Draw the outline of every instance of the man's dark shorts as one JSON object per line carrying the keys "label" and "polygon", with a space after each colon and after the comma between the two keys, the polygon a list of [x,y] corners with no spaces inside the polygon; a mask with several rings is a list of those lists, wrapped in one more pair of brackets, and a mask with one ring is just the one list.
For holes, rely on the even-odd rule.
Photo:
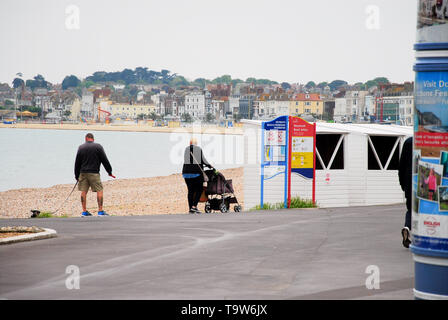
{"label": "man's dark shorts", "polygon": [[80,173],[80,175],[78,181],[78,190],[87,192],[89,190],[89,186],[91,188],[93,192],[103,191],[103,186],[101,182],[100,175],[99,173]]}

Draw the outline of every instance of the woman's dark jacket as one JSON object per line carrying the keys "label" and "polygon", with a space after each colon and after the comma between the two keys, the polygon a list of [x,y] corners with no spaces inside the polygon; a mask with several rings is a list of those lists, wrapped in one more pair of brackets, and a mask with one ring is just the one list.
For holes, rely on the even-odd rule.
{"label": "woman's dark jacket", "polygon": [[195,145],[190,145],[185,149],[184,156],[184,163],[182,171],[182,174],[202,174],[203,167],[206,166],[210,168],[213,168],[204,157],[203,153],[201,148]]}

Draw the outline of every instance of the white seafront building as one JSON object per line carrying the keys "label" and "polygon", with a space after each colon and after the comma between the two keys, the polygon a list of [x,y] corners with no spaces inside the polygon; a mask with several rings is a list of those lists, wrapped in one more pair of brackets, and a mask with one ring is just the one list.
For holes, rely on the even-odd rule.
{"label": "white seafront building", "polygon": [[185,95],[185,113],[191,114],[190,115],[194,118],[199,119],[203,119],[205,115],[206,107],[205,95],[201,92],[197,91]]}
{"label": "white seafront building", "polygon": [[[336,207],[376,205],[400,203],[404,202],[404,195],[398,182],[398,163],[403,143],[407,137],[412,136],[413,132],[413,127],[391,125],[322,123],[318,122],[317,127],[316,150],[316,201],[319,207]],[[260,166],[261,150],[261,121],[251,120],[243,120],[244,126],[244,195],[245,211],[260,204],[261,186]],[[284,175],[282,174],[264,182],[264,203],[278,203],[284,201]],[[291,193],[292,197],[299,196],[304,199],[312,199],[312,182],[292,173]]]}

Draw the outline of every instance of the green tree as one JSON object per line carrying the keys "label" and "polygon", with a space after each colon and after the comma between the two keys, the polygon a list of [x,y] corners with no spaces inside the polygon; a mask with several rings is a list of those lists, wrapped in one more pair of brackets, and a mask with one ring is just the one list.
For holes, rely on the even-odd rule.
{"label": "green tree", "polygon": [[304,86],[307,88],[314,88],[316,87],[316,83],[314,81],[310,81]]}
{"label": "green tree", "polygon": [[236,122],[240,122],[241,118],[242,120],[242,115],[238,114],[240,113],[235,113],[233,114],[233,118]]}
{"label": "green tree", "polygon": [[291,88],[291,85],[290,84],[286,82],[282,82],[281,85],[281,86],[283,90],[287,90]]}
{"label": "green tree", "polygon": [[379,84],[388,84],[390,83],[388,79],[385,77],[377,77],[373,80],[375,81]]}
{"label": "green tree", "polygon": [[377,86],[377,83],[373,80],[368,80],[365,84],[366,87],[369,88],[376,86]]}
{"label": "green tree", "polygon": [[50,84],[50,83],[46,81],[42,75],[38,74],[32,79],[34,80],[28,79],[30,80],[26,80],[26,86],[32,89],[33,90],[36,88],[48,88]]}
{"label": "green tree", "polygon": [[368,80],[365,84],[366,87],[369,88],[376,86],[379,86],[381,84],[388,84],[390,83],[388,79],[385,77],[377,77],[372,80]]}
{"label": "green tree", "polygon": [[210,81],[204,78],[198,78],[193,81],[192,85],[194,85],[198,87],[203,88],[207,85],[206,84],[210,83]]}
{"label": "green tree", "polygon": [[138,91],[139,91],[138,88],[134,85],[130,86],[126,86],[124,92],[127,95],[133,100],[135,101],[137,97]]}
{"label": "green tree", "polygon": [[22,79],[18,78],[15,78],[12,83],[13,84],[13,88],[16,89],[22,87],[25,83]]}
{"label": "green tree", "polygon": [[183,113],[181,116],[182,121],[189,123],[193,122],[193,120],[192,116],[188,113]]}
{"label": "green tree", "polygon": [[42,113],[42,109],[37,107],[31,106],[23,106],[22,109],[22,111],[29,111],[35,113],[39,114],[38,115],[38,117],[40,117]]}
{"label": "green tree", "polygon": [[82,88],[83,87],[79,86],[74,89],[74,90],[79,97],[83,96],[82,95]]}
{"label": "green tree", "polygon": [[230,84],[232,80],[230,75],[223,75],[220,77],[218,77],[213,80],[212,79],[212,83],[217,84]]}
{"label": "green tree", "polygon": [[5,106],[0,106],[0,109],[3,110],[7,110],[12,109],[10,108],[14,106],[14,102],[13,102],[9,100],[5,100],[4,105]]}
{"label": "green tree", "polygon": [[65,90],[69,88],[74,88],[78,87],[81,83],[81,82],[76,76],[72,75],[68,76],[66,76],[62,82],[62,89]]}
{"label": "green tree", "polygon": [[206,122],[209,123],[213,122],[215,120],[215,116],[211,113],[207,113],[205,119]]}
{"label": "green tree", "polygon": [[361,90],[365,90],[367,88],[365,84],[361,82],[358,82],[353,85],[357,87]]}
{"label": "green tree", "polygon": [[[124,69],[121,73],[121,74],[120,78],[115,79],[115,81],[122,80],[124,80],[127,85],[132,84],[137,82],[137,76],[136,76],[134,71],[130,69]],[[118,75],[117,76],[118,78]]]}
{"label": "green tree", "polygon": [[149,116],[150,119],[155,121],[156,120],[158,119],[158,116],[154,111],[150,113]]}
{"label": "green tree", "polygon": [[169,83],[170,86],[175,87],[182,86],[186,86],[190,85],[189,81],[184,77],[182,76],[177,76],[173,78]]}
{"label": "green tree", "polygon": [[335,80],[330,83],[329,84],[330,89],[333,91],[334,91],[343,86],[349,84],[346,81],[342,80]]}
{"label": "green tree", "polygon": [[244,83],[244,81],[240,79],[232,79],[232,81],[231,82],[233,86],[234,86],[239,83]]}
{"label": "green tree", "polygon": [[278,84],[278,82],[267,79],[257,79],[255,83],[261,85],[274,85]]}
{"label": "green tree", "polygon": [[328,85],[328,82],[319,82],[321,83],[317,84],[317,87],[323,89]]}
{"label": "green tree", "polygon": [[81,84],[81,87],[86,88],[88,88],[95,84],[95,82],[91,80],[83,80]]}

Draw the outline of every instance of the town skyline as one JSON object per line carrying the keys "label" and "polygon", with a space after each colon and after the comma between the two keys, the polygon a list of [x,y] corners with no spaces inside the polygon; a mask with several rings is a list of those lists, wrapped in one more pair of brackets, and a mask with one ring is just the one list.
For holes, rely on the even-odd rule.
{"label": "town skyline", "polygon": [[141,66],[134,70],[125,69],[120,72],[96,72],[81,80],[74,75],[66,76],[61,83],[51,84],[40,74],[31,79],[22,79],[23,75],[19,73],[10,87],[8,83],[0,84],[0,114],[9,119],[22,118],[38,117],[38,121],[111,122],[120,122],[124,120],[166,120],[185,125],[194,121],[213,123],[245,119],[270,119],[283,115],[295,115],[310,116],[314,119],[343,122],[352,121],[359,122],[394,121],[408,125],[412,123],[413,89],[413,82],[406,82],[402,84],[392,83],[385,77],[379,77],[363,82],[351,84],[343,80],[317,83],[310,81],[305,84],[278,83],[267,79],[249,78],[245,80],[233,79],[228,74],[211,80],[199,78],[191,82],[182,76],[167,70],[155,71]]}

